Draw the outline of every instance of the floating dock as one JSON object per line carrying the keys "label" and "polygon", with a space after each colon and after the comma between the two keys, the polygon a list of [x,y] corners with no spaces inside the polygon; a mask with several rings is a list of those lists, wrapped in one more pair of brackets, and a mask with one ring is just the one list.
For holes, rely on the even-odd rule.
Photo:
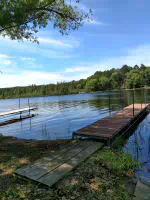
{"label": "floating dock", "polygon": [[111,145],[115,139],[117,137],[118,137],[128,131],[131,127],[134,124],[145,114],[146,114],[149,107],[149,104],[133,104],[119,111],[100,120],[99,120],[94,123],[83,128],[73,133],[73,136],[80,136],[97,139],[100,139],[107,142],[107,145]]}
{"label": "floating dock", "polygon": [[18,114],[28,112],[35,110],[37,110],[37,108],[35,107],[28,108],[30,107],[16,110],[14,110],[6,112],[0,113],[0,117],[8,115]]}

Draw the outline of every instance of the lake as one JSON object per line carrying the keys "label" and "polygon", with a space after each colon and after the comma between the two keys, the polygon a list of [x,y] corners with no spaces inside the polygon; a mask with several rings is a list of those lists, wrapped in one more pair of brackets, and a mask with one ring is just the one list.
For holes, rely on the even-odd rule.
{"label": "lake", "polygon": [[[132,97],[134,92],[135,98],[135,102],[138,103],[144,102],[146,99],[147,103],[150,99],[147,94],[148,94],[150,90],[143,90],[128,91],[118,92],[108,92],[90,93],[71,95],[58,96],[40,97],[36,97],[30,98],[30,106],[39,108],[38,110],[30,112],[35,114],[35,117],[28,119],[15,123],[0,127],[0,133],[6,136],[15,136],[19,138],[30,139],[42,140],[49,139],[66,139],[72,137],[72,132],[84,127],[96,121],[109,115],[110,114],[109,110],[112,113],[132,103]],[[19,99],[6,99],[4,100],[0,100],[0,113],[11,110],[18,109],[19,107]],[[28,98],[21,98],[21,108],[28,107]],[[0,118],[0,122],[10,119],[10,117]],[[109,105],[109,95],[110,97],[110,108]],[[11,117],[14,118],[14,116]]]}
{"label": "lake", "polygon": [[140,123],[133,132],[131,136],[128,138],[123,148],[123,151],[125,151],[129,153],[137,160],[141,163],[140,167],[137,167],[135,170],[135,174],[137,179],[139,179],[145,184],[150,186],[150,114],[148,114],[145,119],[141,122]]}

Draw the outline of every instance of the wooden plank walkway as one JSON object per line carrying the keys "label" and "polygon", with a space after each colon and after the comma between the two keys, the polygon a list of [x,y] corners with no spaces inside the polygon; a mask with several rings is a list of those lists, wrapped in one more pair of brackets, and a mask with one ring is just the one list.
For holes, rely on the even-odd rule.
{"label": "wooden plank walkway", "polygon": [[22,113],[27,112],[38,109],[36,107],[32,107],[30,108],[26,108],[15,110],[10,111],[6,112],[0,113],[0,117],[3,116],[9,115]]}
{"label": "wooden plank walkway", "polygon": [[106,140],[110,146],[110,144],[112,139],[120,132],[132,125],[137,118],[138,117],[145,112],[148,107],[148,104],[134,104],[134,117],[133,114],[133,105],[131,105],[115,113],[100,120],[96,121],[96,122],[81,129],[73,133],[73,135],[80,136],[85,136],[99,139]]}
{"label": "wooden plank walkway", "polygon": [[82,140],[78,141],[75,141],[69,144],[65,145],[65,147],[61,148],[58,150],[50,153],[50,154],[43,158],[38,160],[34,163],[32,165],[28,165],[21,168],[15,171],[15,174],[22,176],[25,178],[28,178],[42,184],[44,184],[50,187],[51,186],[57,182],[62,178],[70,171],[74,169],[76,167],[87,158],[103,146],[103,144],[99,142],[87,140]]}

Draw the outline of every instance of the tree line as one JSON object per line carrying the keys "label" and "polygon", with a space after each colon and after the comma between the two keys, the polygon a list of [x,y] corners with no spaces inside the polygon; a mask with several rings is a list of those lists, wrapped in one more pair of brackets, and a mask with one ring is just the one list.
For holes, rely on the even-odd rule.
{"label": "tree line", "polygon": [[103,71],[99,71],[95,72],[95,74],[91,76],[86,79],[81,79],[77,81],[65,82],[58,82],[57,84],[37,85],[32,85],[23,87],[1,88],[0,89],[0,97],[1,99],[8,98],[25,97],[32,96],[43,96],[60,95],[73,94],[81,92],[107,91],[110,90],[119,89],[117,90],[124,89],[129,89],[138,88],[146,86],[150,86],[150,67],[148,67],[143,64],[139,65],[141,66],[136,65],[133,67],[127,65],[123,65],[122,68],[118,69],[113,68],[109,70]]}

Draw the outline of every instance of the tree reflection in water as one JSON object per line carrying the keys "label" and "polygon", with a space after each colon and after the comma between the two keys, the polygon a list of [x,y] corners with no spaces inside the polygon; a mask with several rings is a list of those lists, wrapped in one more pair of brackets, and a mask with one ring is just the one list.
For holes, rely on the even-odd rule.
{"label": "tree reflection in water", "polygon": [[138,160],[141,164],[141,166],[136,168],[135,170],[135,174],[137,178],[137,179],[141,179],[142,182],[150,185],[150,114],[148,114],[144,120],[140,123],[134,132],[129,138],[123,148],[123,151],[126,151],[132,154],[133,157]]}

